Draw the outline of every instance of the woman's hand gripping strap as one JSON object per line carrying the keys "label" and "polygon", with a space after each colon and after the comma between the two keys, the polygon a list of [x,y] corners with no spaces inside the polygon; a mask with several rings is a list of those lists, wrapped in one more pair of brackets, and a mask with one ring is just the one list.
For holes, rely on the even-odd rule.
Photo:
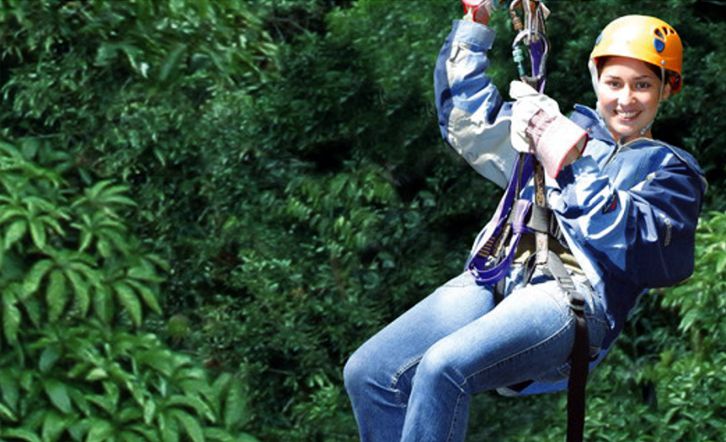
{"label": "woman's hand gripping strap", "polygon": [[521,152],[533,153],[543,166],[547,174],[551,177],[556,178],[559,172],[565,164],[580,156],[587,142],[587,133],[576,124],[560,113],[558,104],[553,100],[545,95],[538,92],[530,86],[520,81],[513,81],[510,85],[509,95],[515,100],[512,111],[511,134],[513,148]]}

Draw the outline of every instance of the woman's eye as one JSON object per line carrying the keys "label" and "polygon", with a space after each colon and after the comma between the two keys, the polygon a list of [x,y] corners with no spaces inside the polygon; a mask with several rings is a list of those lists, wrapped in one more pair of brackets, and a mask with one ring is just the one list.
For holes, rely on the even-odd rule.
{"label": "woman's eye", "polygon": [[651,87],[651,83],[649,82],[637,82],[636,84],[636,88],[639,89],[647,89]]}

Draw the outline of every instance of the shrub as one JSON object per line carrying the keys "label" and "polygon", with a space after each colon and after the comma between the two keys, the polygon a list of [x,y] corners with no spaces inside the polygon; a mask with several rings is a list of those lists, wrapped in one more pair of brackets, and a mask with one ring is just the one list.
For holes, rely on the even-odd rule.
{"label": "shrub", "polygon": [[241,430],[246,421],[244,383],[224,373],[211,383],[205,371],[189,357],[172,351],[158,336],[143,331],[144,315],[161,313],[159,288],[165,264],[147,252],[128,230],[123,214],[133,204],[125,186],[102,181],[82,191],[66,182],[53,159],[50,166],[42,165],[52,153],[50,144],[21,151],[4,141],[0,145],[0,204],[2,315],[0,371],[0,436],[5,440],[47,441],[66,440],[88,441],[255,440]]}

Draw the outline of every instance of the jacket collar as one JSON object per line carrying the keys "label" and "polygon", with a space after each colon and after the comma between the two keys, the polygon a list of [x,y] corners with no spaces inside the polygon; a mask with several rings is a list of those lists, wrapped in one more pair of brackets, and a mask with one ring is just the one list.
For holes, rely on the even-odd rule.
{"label": "jacket collar", "polygon": [[575,104],[573,113],[569,116],[573,121],[586,131],[591,138],[598,139],[609,144],[616,144],[616,140],[614,140],[607,128],[604,121],[595,110],[583,105]]}

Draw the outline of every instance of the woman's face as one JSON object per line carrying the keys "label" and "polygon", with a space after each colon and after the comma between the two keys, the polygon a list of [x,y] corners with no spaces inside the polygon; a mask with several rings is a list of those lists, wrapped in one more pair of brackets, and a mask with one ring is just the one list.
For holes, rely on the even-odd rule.
{"label": "woman's face", "polygon": [[[643,61],[625,57],[609,57],[600,71],[597,90],[598,99],[597,108],[614,138],[622,142],[626,142],[639,137],[652,138],[650,127],[656,115],[660,98],[661,80]],[[670,86],[666,85],[663,91],[663,100],[670,95]]]}

